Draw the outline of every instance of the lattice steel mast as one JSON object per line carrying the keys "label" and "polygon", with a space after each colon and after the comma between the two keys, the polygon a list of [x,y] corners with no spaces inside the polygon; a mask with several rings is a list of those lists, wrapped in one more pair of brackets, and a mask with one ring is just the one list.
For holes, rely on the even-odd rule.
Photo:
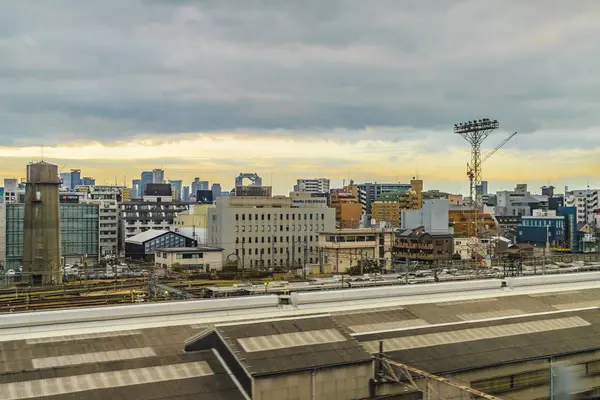
{"label": "lattice steel mast", "polygon": [[474,209],[479,210],[482,205],[482,195],[481,191],[476,189],[481,186],[482,174],[481,165],[482,161],[481,156],[481,146],[485,139],[490,135],[493,130],[498,128],[499,124],[497,120],[492,120],[486,118],[482,119],[470,121],[462,123],[454,124],[454,132],[462,136],[471,146],[471,159],[470,164],[467,164],[467,173],[470,179],[470,195],[472,204]]}

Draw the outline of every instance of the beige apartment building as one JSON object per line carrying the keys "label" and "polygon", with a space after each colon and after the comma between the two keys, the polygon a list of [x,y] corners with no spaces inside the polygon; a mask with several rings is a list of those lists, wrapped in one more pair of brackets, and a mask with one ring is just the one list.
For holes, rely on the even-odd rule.
{"label": "beige apartment building", "polygon": [[270,197],[257,197],[235,196],[218,198],[215,207],[208,210],[208,245],[224,248],[223,260],[238,261],[239,266],[246,269],[269,268],[277,267],[283,269],[299,268],[304,265],[318,263],[318,237],[320,232],[335,230],[335,210],[327,207],[327,194],[298,192],[291,192],[289,197],[282,196]]}
{"label": "beige apartment building", "polygon": [[361,258],[366,259],[385,261],[385,269],[391,269],[391,264],[394,233],[394,229],[374,229],[364,228],[362,229],[346,229],[321,232],[319,235],[319,245],[323,260],[323,272],[328,273],[344,273],[351,267],[356,265]]}

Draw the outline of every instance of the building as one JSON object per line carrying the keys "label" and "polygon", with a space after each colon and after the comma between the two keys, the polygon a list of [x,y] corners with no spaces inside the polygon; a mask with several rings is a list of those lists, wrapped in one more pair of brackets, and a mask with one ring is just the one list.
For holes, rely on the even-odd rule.
{"label": "building", "polygon": [[168,182],[171,186],[172,190],[172,194],[173,200],[182,200],[182,192],[183,184],[182,180],[169,180]]}
{"label": "building", "polygon": [[377,262],[385,269],[390,270],[391,265],[394,235],[394,231],[390,229],[375,229],[365,228],[363,229],[344,229],[319,233],[319,248],[322,255],[322,259],[320,263],[323,267],[321,272],[326,273],[345,273],[352,267],[358,265],[359,260],[369,260]]}
{"label": "building", "polygon": [[372,203],[381,199],[382,194],[389,192],[394,192],[400,190],[407,190],[411,188],[411,184],[391,183],[387,184],[383,183],[365,183],[358,185],[359,196],[359,200],[362,206],[362,213],[366,225],[370,225],[370,221],[372,217]]}
{"label": "building", "polygon": [[196,204],[190,205],[188,210],[176,214],[174,219],[173,226],[177,227],[200,228],[208,228],[208,210],[215,206],[212,203],[208,204]]}
{"label": "building", "polygon": [[576,207],[562,207],[557,214],[551,211],[547,212],[537,212],[535,216],[523,216],[521,224],[517,228],[517,243],[528,243],[538,247],[565,248],[575,252],[579,251],[578,230],[576,220]]}
{"label": "building", "polygon": [[136,197],[141,197],[144,195],[145,191],[146,185],[154,183],[153,181],[154,177],[154,175],[152,171],[145,171],[141,173],[141,186],[138,192],[138,196]]}
{"label": "building", "polygon": [[191,193],[194,197],[195,196],[198,190],[209,190],[209,182],[207,181],[201,181],[199,177],[195,177],[193,183],[192,181],[191,189]]}
{"label": "building", "polygon": [[218,183],[213,183],[211,187],[213,201],[217,199],[218,197],[222,197],[221,196],[222,189],[220,184]]}
{"label": "building", "polygon": [[541,191],[542,195],[547,196],[550,198],[554,197],[554,191],[555,187],[553,186],[543,186],[542,188],[541,186]]}
{"label": "building", "polygon": [[130,201],[123,195],[127,188],[120,186],[97,186],[90,187],[84,202],[88,204],[97,204],[99,208],[99,228],[100,232],[99,241],[99,251],[100,257],[115,256],[119,254],[119,223],[118,219],[119,213],[119,208],[118,203],[124,201]]}
{"label": "building", "polygon": [[236,196],[249,197],[272,197],[272,186],[250,186],[236,186],[235,190]]}
{"label": "building", "polygon": [[297,183],[294,187],[294,192],[324,193],[327,194],[330,190],[330,180],[325,178],[316,178],[312,179],[297,179]]}
{"label": "building", "polygon": [[403,210],[401,220],[401,228],[405,230],[411,230],[416,228],[423,227],[425,231],[431,234],[449,234],[449,206],[446,198],[441,199],[423,200],[421,209],[413,210]]}
{"label": "building", "polygon": [[155,266],[169,271],[173,270],[173,266],[178,266],[184,269],[193,269],[202,272],[221,271],[223,263],[222,248],[206,246],[200,247],[178,248],[159,248],[155,249]]}
{"label": "building", "polygon": [[514,191],[499,191],[496,195],[497,200],[495,210],[495,215],[500,216],[531,216],[534,209],[537,210],[547,211],[549,207],[549,203],[548,196],[542,195],[532,195],[527,189],[527,184],[518,184]]}
{"label": "building", "polygon": [[450,261],[454,252],[454,244],[452,235],[448,233],[428,233],[423,226],[396,232],[396,235],[393,250],[393,257],[398,262],[415,261],[427,263],[434,263],[442,261]]}
{"label": "building", "polygon": [[96,184],[96,180],[92,177],[83,177],[81,180],[81,185],[93,186]]}
{"label": "building", "polygon": [[327,207],[326,198],[316,197],[309,193],[291,193],[291,197],[244,197],[234,196],[217,198],[216,207],[208,209],[208,233],[210,245],[224,248],[224,257],[235,254],[241,268],[277,267],[286,269],[318,262],[318,232],[331,231],[335,229],[335,211]]}
{"label": "building", "polygon": [[317,400],[336,399],[344,400],[369,398],[369,381],[373,376],[373,359],[348,332],[329,316],[320,315],[264,321],[240,322],[229,324],[218,324],[187,342],[185,348],[186,353],[218,348],[225,357],[228,367],[248,399],[259,400],[270,400],[313,399]]}
{"label": "building", "polygon": [[137,179],[132,181],[132,186],[131,197],[136,198],[141,197],[143,194],[143,184],[141,179]]}
{"label": "building", "polygon": [[476,190],[483,196],[488,195],[488,182],[486,181],[481,181],[481,184],[477,186]]}
{"label": "building", "polygon": [[585,189],[583,190],[577,190],[567,191],[565,194],[565,198],[564,202],[565,206],[576,207],[577,209],[577,223],[593,223],[596,210],[600,209],[599,203],[600,189]]}
{"label": "building", "polygon": [[81,170],[77,169],[71,169],[70,174],[70,189],[73,190],[78,186],[82,184],[81,177]]}
{"label": "building", "polygon": [[4,187],[3,202],[6,204],[24,203],[24,199],[25,191],[19,187],[18,179],[14,178],[10,179],[4,179]]}
{"label": "building", "polygon": [[188,210],[190,205],[186,203],[178,201],[173,201],[171,186],[167,184],[148,184],[146,187],[146,194],[140,199],[134,199],[130,201],[119,203],[120,211],[121,248],[125,248],[125,240],[138,234],[150,230],[169,230],[173,223],[174,219],[177,214]]}
{"label": "building", "polygon": [[340,191],[332,191],[330,195],[330,206],[335,209],[336,223],[336,227],[342,229],[355,229],[361,227],[362,206],[358,198],[356,186],[349,186]]}
{"label": "building", "polygon": [[162,169],[153,169],[152,174],[152,183],[155,184],[164,184],[165,182],[164,174],[164,170]]}
{"label": "building", "polygon": [[184,186],[183,188],[182,197],[182,201],[187,202],[191,201],[190,200],[190,187],[188,186]]}
{"label": "building", "polygon": [[192,238],[186,236],[179,233],[166,230],[149,230],[142,233],[130,237],[125,240],[125,257],[135,259],[154,260],[154,255],[157,248],[189,248],[197,246],[197,242]]}
{"label": "building", "polygon": [[449,205],[462,206],[465,204],[462,194],[449,194],[447,198],[448,198],[448,201]]}
{"label": "building", "polygon": [[35,285],[57,283],[62,282],[61,253],[60,210],[58,193],[60,182],[57,166],[44,162],[30,163],[27,167],[27,178],[24,209],[23,236],[23,271],[26,281]]}
{"label": "building", "polygon": [[[475,236],[479,234],[490,234],[497,235],[496,221],[492,215],[488,213],[477,212],[470,208],[461,207],[456,209],[454,208],[449,209],[448,218],[449,225],[453,231],[454,235],[461,236]],[[474,228],[477,224],[477,230]]]}
{"label": "building", "polygon": [[411,180],[411,189],[387,192],[382,194],[379,200],[372,202],[372,219],[378,223],[383,222],[393,227],[401,227],[401,218],[403,210],[420,209],[422,204],[422,198],[423,180]]}
{"label": "building", "polygon": [[[97,204],[74,203],[60,203],[60,234],[56,236],[60,240],[59,255],[60,264],[82,264],[85,258],[90,266],[95,264],[99,261],[100,237],[100,208]],[[30,274],[25,270],[24,257],[24,240],[25,204],[20,204],[6,205],[5,211],[6,215],[6,222],[4,234],[5,240],[5,246],[1,248],[5,254],[5,268],[17,271],[22,265],[24,274]]]}
{"label": "building", "polygon": [[71,179],[71,173],[69,172],[59,173],[61,184],[61,189],[66,190],[72,190]]}
{"label": "building", "polygon": [[[490,257],[496,257],[507,252],[509,247],[513,243],[509,239],[502,237],[494,236],[492,237],[454,237],[454,255],[459,254],[462,260],[477,259],[475,258],[482,259]],[[479,253],[479,257],[475,256]]]}
{"label": "building", "polygon": [[5,271],[6,267],[6,221],[6,204],[0,202],[0,271]]}

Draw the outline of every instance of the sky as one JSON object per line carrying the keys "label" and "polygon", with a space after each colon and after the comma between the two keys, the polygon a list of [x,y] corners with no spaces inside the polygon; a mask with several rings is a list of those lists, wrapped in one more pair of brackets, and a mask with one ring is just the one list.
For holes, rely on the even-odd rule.
{"label": "sky", "polygon": [[101,184],[130,183],[144,170],[164,167],[166,179],[209,180],[229,189],[240,172],[256,172],[280,194],[290,191],[297,178],[328,177],[335,186],[349,181],[406,182],[417,176],[425,181],[425,188],[466,193],[469,145],[452,131],[456,122],[485,118],[498,119],[500,127],[485,140],[481,150],[484,155],[514,131],[519,134],[483,164],[483,176],[492,191],[512,188],[517,183],[528,183],[534,193],[543,184],[574,188],[600,187],[600,41],[600,2],[593,0],[564,1],[420,0],[304,0],[300,2],[273,0],[106,0],[99,2],[60,0],[41,2],[0,0],[0,177],[24,177],[26,163],[42,159],[57,164],[64,172],[75,167]]}

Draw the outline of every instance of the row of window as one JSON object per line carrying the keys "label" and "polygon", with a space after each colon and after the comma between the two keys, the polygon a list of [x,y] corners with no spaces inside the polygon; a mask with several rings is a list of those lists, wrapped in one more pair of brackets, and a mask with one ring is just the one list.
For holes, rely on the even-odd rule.
{"label": "row of window", "polygon": [[[248,260],[250,268],[257,267],[255,268],[261,267],[265,267],[278,266],[283,267],[285,266],[290,267],[292,264],[301,265],[305,262],[301,259],[303,258],[298,258],[295,264],[292,259],[285,259],[273,260],[272,264],[271,259],[263,260]],[[310,258],[306,261],[311,264],[319,262],[317,258]]]}
{"label": "row of window", "polygon": [[[265,241],[265,236],[261,237],[253,237],[255,238],[249,237],[248,239],[248,243],[271,243],[271,236],[267,236]],[[309,236],[305,235],[303,242],[311,241],[315,241],[318,239],[317,236]],[[246,237],[236,237],[236,243],[246,243]],[[302,242],[302,236],[297,237],[297,241],[293,235],[292,241]],[[273,236],[272,242],[277,243],[278,241],[277,236]],[[286,235],[285,240],[286,242],[290,242],[290,237]],[[284,237],[280,235],[280,242],[283,243],[284,241]]]}
{"label": "row of window", "polygon": [[[260,220],[266,220],[270,221],[271,219],[276,220],[278,215],[280,220],[290,220],[290,216],[291,214],[291,220],[296,220],[296,214],[298,220],[313,220],[313,216],[315,220],[319,220],[319,213],[289,214],[290,213],[285,214],[281,213],[282,214],[260,214]],[[247,217],[248,221],[252,221],[254,215],[254,220],[257,221],[259,220],[259,214],[253,214],[236,214],[236,221],[240,220],[245,221]],[[321,220],[325,220],[325,214],[321,212],[320,216]]]}
{"label": "row of window", "polygon": [[[262,225],[247,225],[249,226],[243,225],[236,225],[236,232],[275,232],[291,231],[318,232],[319,230],[319,224],[311,225],[284,225],[279,225],[279,231],[277,225],[274,225],[272,229],[271,225],[266,226]],[[321,224],[320,230],[323,231],[325,230],[324,225],[325,224]]]}
{"label": "row of window", "polygon": [[[260,248],[236,249],[236,255],[263,255],[265,254],[270,255],[271,253],[276,254],[292,254],[293,250],[288,247],[286,247],[278,250],[278,248],[273,248],[271,252],[271,248]],[[298,247],[297,254],[302,254],[305,250],[312,253],[313,251],[313,246],[306,248],[302,247]]]}

